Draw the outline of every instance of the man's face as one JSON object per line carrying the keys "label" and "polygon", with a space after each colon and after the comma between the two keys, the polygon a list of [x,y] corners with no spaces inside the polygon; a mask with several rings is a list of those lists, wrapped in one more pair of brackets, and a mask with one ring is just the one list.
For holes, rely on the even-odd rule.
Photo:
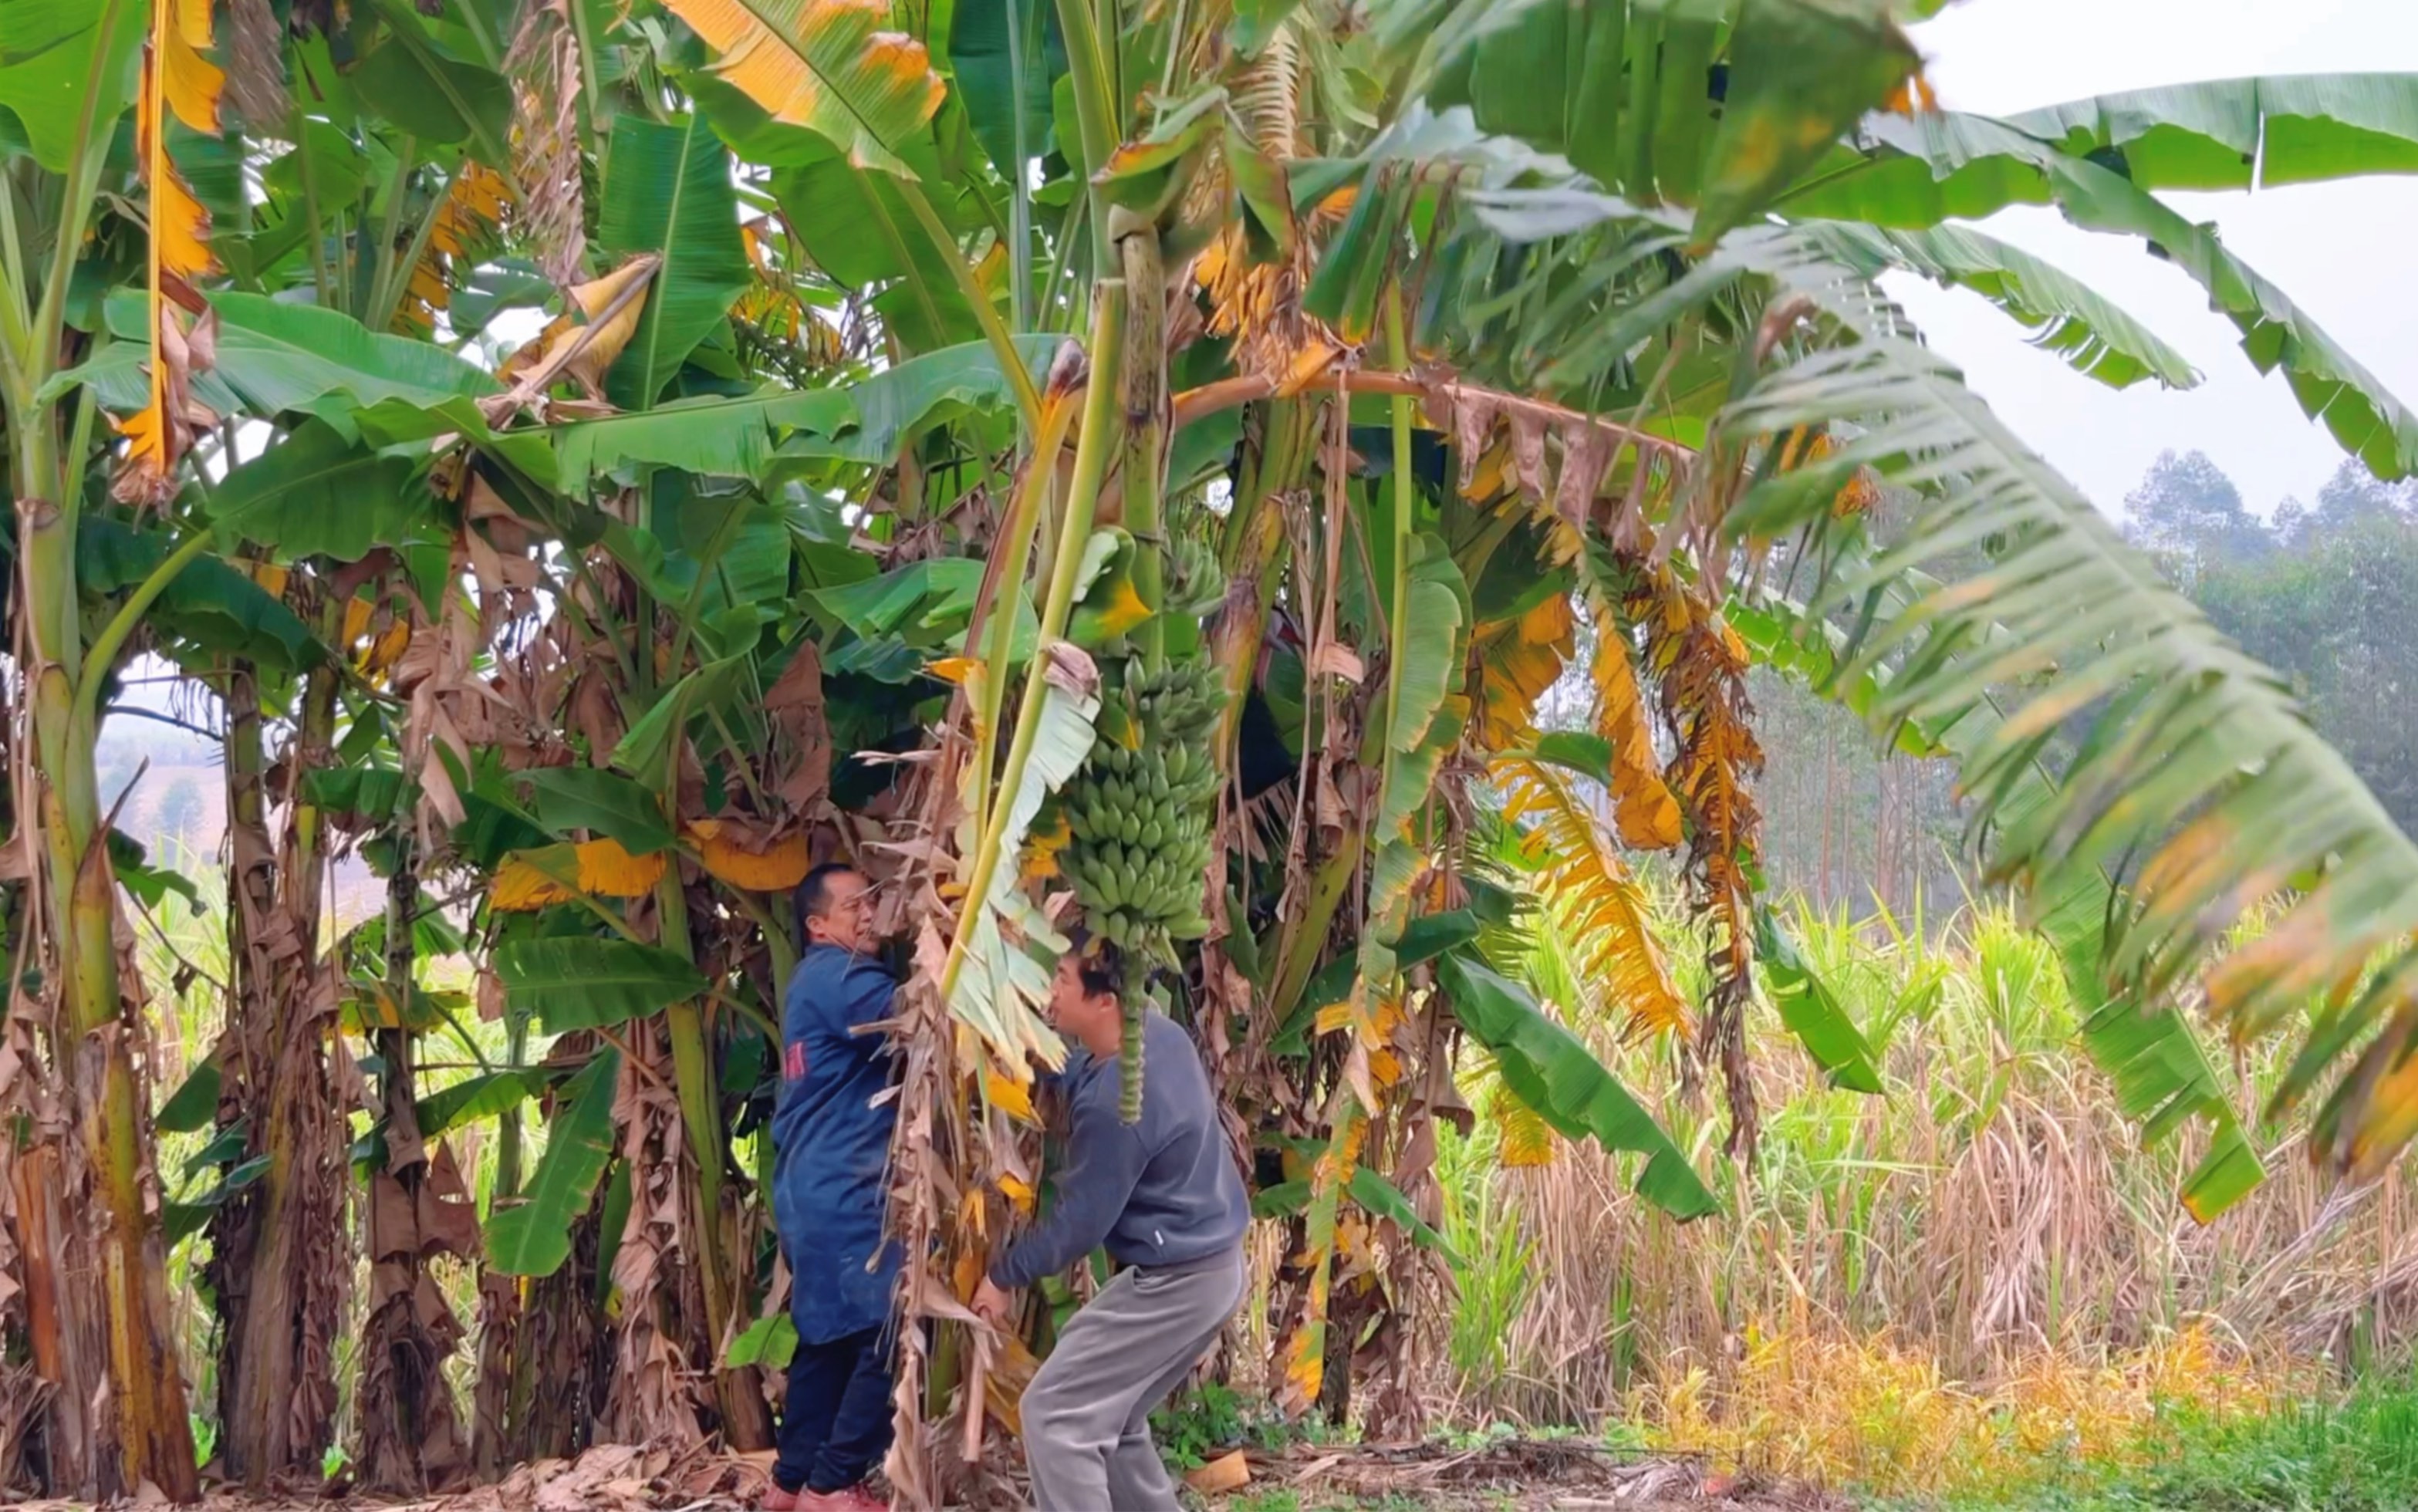
{"label": "man's face", "polygon": [[1070,951],[1059,958],[1048,1006],[1048,1017],[1053,1027],[1065,1033],[1080,1036],[1083,1028],[1096,1013],[1097,1005],[1081,982],[1077,955]]}
{"label": "man's face", "polygon": [[879,941],[872,926],[872,902],[866,878],[851,870],[833,874],[824,882],[825,899],[823,911],[808,919],[809,935],[818,942],[834,944],[856,954],[870,953]]}

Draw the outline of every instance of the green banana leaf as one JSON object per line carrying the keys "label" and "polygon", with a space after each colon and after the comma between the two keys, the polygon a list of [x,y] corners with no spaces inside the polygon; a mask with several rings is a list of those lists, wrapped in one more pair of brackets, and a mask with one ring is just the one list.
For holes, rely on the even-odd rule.
{"label": "green banana leaf", "polygon": [[1758,902],[1755,910],[1756,953],[1767,982],[1783,1022],[1828,1074],[1832,1085],[1869,1094],[1880,1094],[1884,1089],[1873,1047],[1824,982],[1802,958],[1795,940],[1768,904]]}
{"label": "green banana leaf", "polygon": [[1449,1006],[1470,1034],[1492,1053],[1506,1083],[1526,1104],[1567,1138],[1593,1138],[1607,1150],[1645,1156],[1634,1188],[1640,1197],[1678,1219],[1691,1219],[1716,1211],[1718,1203],[1678,1147],[1572,1032],[1546,1015],[1524,989],[1462,952],[1441,956],[1436,970]]}
{"label": "green banana leaf", "polygon": [[513,940],[497,949],[493,961],[513,1010],[533,1015],[548,1034],[577,1029],[610,1026],[660,1012],[670,1004],[702,995],[710,984],[686,958],[664,948],[620,939],[557,938]]}
{"label": "green banana leaf", "polygon": [[607,377],[606,388],[617,405],[627,410],[647,410],[670,384],[692,351],[721,323],[752,275],[741,239],[728,149],[695,113],[664,125],[629,113],[616,117],[605,166],[598,239],[603,252],[615,258],[658,251],[664,260],[653,275],[635,330]]}
{"label": "green banana leaf", "polygon": [[414,486],[414,466],[406,459],[379,454],[315,419],[306,422],[284,440],[229,472],[207,501],[213,520],[225,531],[292,559],[316,556],[355,562],[378,545],[408,540],[434,512],[434,497],[426,486]]}
{"label": "green banana leaf", "polygon": [[552,1078],[552,1074],[542,1068],[485,1072],[418,1099],[415,1113],[422,1138],[434,1138],[461,1126],[497,1115],[541,1092]]}
{"label": "green banana leaf", "polygon": [[539,768],[523,774],[531,788],[531,807],[542,825],[560,835],[574,830],[589,830],[619,842],[635,856],[668,849],[676,838],[654,795],[631,778],[611,770],[586,767]]}
{"label": "green banana leaf", "polygon": [[491,1212],[484,1231],[489,1265],[506,1275],[543,1276],[555,1273],[570,1256],[572,1225],[584,1213],[611,1155],[614,1142],[613,1111],[620,1059],[617,1050],[603,1049],[563,1087],[554,1117],[548,1122],[546,1145],[519,1204]]}

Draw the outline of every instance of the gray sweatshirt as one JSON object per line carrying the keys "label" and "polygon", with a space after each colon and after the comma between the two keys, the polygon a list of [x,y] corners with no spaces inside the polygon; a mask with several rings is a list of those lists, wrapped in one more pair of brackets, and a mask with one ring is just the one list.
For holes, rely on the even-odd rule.
{"label": "gray sweatshirt", "polygon": [[1040,1223],[994,1260],[989,1275],[1002,1288],[1014,1290],[1062,1272],[1101,1245],[1121,1265],[1165,1266],[1204,1260],[1238,1246],[1248,1224],[1248,1204],[1198,1053],[1182,1027],[1154,1011],[1145,1016],[1143,1095],[1140,1120],[1130,1126],[1118,1118],[1122,1069],[1114,1057],[1100,1061],[1077,1048],[1060,1080],[1072,1115],[1064,1167],[1055,1177],[1053,1204]]}

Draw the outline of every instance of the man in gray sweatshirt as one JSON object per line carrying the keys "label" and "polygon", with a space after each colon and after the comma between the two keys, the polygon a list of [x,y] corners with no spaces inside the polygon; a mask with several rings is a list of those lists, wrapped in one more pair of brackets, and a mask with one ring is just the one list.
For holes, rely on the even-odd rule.
{"label": "man in gray sweatshirt", "polygon": [[1072,1123],[1050,1211],[1026,1236],[997,1256],[974,1300],[975,1310],[997,1324],[1011,1311],[1010,1292],[1069,1268],[1101,1245],[1124,1270],[1068,1322],[1021,1400],[1023,1438],[1038,1512],[1177,1512],[1181,1504],[1148,1429],[1148,1416],[1213,1346],[1242,1297],[1248,1203],[1198,1054],[1184,1029],[1155,1011],[1145,1015],[1142,1107],[1136,1124],[1119,1119],[1122,1008],[1114,959],[1089,952],[1079,930],[1075,947],[1062,959],[1050,1007],[1052,1022],[1078,1044],[1061,1080]]}

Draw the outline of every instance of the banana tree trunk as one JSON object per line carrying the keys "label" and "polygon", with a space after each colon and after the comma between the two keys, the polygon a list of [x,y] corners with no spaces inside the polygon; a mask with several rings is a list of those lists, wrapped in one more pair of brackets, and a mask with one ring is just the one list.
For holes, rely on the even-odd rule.
{"label": "banana tree trunk", "polygon": [[[214,1274],[224,1328],[221,1370],[222,1443],[229,1474],[255,1488],[284,1471],[316,1472],[333,1437],[337,1396],[333,1358],[353,1262],[345,1222],[348,1132],[328,1054],[335,996],[319,944],[324,855],[321,813],[295,781],[279,835],[268,833],[262,715],[255,670],[238,662],[225,686],[229,847],[229,949],[235,1001],[222,1068],[222,1113],[251,1129],[244,1154],[268,1162],[260,1178],[223,1207],[213,1224]],[[306,680],[290,772],[318,771],[331,760],[338,673],[322,666]]]}
{"label": "banana tree trunk", "polygon": [[[569,1259],[543,1277],[522,1278],[489,1270],[480,1275],[481,1334],[479,1374],[474,1392],[473,1470],[482,1482],[497,1478],[517,1462],[574,1457],[589,1443],[612,1365],[611,1329],[601,1312],[599,1259],[606,1217],[591,1205],[572,1225]],[[523,1113],[515,1107],[502,1115],[494,1199],[514,1197],[521,1189]],[[515,1070],[527,1065],[528,1022],[516,1015],[508,1023],[508,1065]],[[578,1053],[593,1036],[577,1031],[554,1044],[558,1053]]]}
{"label": "banana tree trunk", "polygon": [[[730,1224],[723,1200],[729,1143],[722,1122],[721,1100],[703,1012],[694,1000],[672,1004],[665,1013],[682,1123],[696,1159],[682,1169],[695,1172],[693,1231],[697,1237],[698,1281],[703,1294],[707,1359],[718,1366],[734,1317],[751,1316],[729,1251]],[[773,1423],[758,1372],[751,1367],[712,1372],[724,1438],[736,1449],[750,1451],[773,1446]],[[678,863],[667,866],[656,896],[662,912],[662,943],[692,960],[695,955]]]}
{"label": "banana tree trunk", "polygon": [[441,1369],[462,1331],[424,1269],[424,1258],[437,1248],[462,1253],[478,1243],[473,1217],[467,1237],[459,1227],[469,1214],[447,1212],[446,1194],[431,1189],[432,1165],[419,1128],[412,1057],[413,929],[419,900],[418,866],[408,817],[396,822],[386,920],[386,992],[394,1025],[378,1030],[375,1043],[382,1064],[379,1111],[386,1126],[386,1159],[372,1178],[368,1229],[373,1293],[360,1348],[361,1372],[357,1394],[362,1484],[375,1489],[417,1495],[455,1483],[468,1467],[464,1439]]}
{"label": "banana tree trunk", "polygon": [[45,1439],[54,1489],[95,1499],[135,1492],[146,1481],[176,1502],[195,1499],[199,1490],[184,1389],[171,1342],[148,1105],[133,1055],[144,1035],[121,999],[115,947],[115,897],[95,772],[96,705],[84,684],[107,668],[86,667],[75,575],[76,514],[67,495],[49,409],[10,405],[26,664],[23,668],[47,929],[35,942],[55,1010],[48,1069],[58,1119],[37,1134],[36,1158],[23,1168],[40,1184],[35,1204],[55,1219],[27,1267],[54,1267],[36,1292],[35,1336],[50,1342],[44,1374],[55,1386]]}
{"label": "banana tree trunk", "polygon": [[[482,1268],[480,1277],[480,1352],[473,1399],[471,1433],[473,1473],[482,1483],[500,1477],[515,1444],[513,1385],[525,1319],[520,1278]],[[516,1105],[498,1115],[497,1164],[489,1212],[520,1194],[523,1126],[520,1107]],[[526,1064],[528,1029],[526,1017],[516,1014],[508,1022],[507,1068],[517,1071]]]}

